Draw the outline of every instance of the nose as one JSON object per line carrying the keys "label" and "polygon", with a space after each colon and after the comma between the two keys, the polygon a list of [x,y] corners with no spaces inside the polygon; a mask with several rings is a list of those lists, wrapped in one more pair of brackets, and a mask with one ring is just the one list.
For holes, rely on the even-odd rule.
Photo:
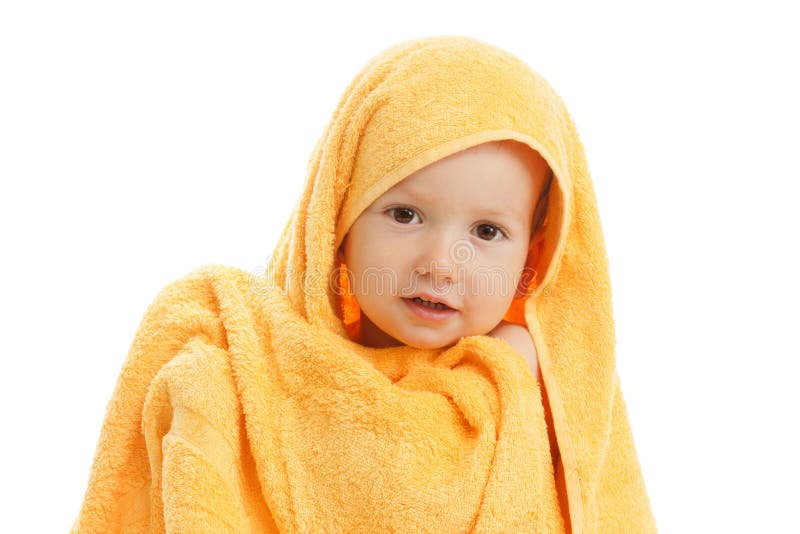
{"label": "nose", "polygon": [[439,232],[426,235],[420,247],[415,272],[419,275],[429,275],[431,282],[435,284],[435,288],[444,289],[450,285],[456,278],[456,263],[453,257],[453,247],[458,241],[447,232]]}

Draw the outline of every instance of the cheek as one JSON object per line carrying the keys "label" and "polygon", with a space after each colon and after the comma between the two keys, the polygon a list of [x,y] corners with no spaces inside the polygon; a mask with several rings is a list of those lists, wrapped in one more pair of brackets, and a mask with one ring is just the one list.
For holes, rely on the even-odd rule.
{"label": "cheek", "polygon": [[509,254],[504,263],[504,267],[514,281],[517,281],[525,268],[528,255],[528,243],[524,243],[526,245],[517,247],[513,252]]}
{"label": "cheek", "polygon": [[469,270],[465,270],[464,278],[465,289],[473,301],[482,302],[488,306],[496,305],[501,307],[514,296],[519,281],[523,273],[527,251],[523,257],[517,249],[504,254],[479,254]]}
{"label": "cheek", "polygon": [[408,239],[400,239],[394,235],[374,230],[363,236],[359,249],[356,254],[362,267],[383,268],[391,268],[396,270],[405,267],[415,247],[410,245]]}
{"label": "cheek", "polygon": [[353,226],[350,231],[346,249],[346,256],[355,264],[372,264],[383,256],[386,240],[377,227],[377,222],[370,219],[358,220],[358,224]]}
{"label": "cheek", "polygon": [[401,277],[404,272],[404,268],[400,263],[404,257],[403,253],[386,240],[372,232],[364,232],[351,241],[346,249],[345,258],[351,282],[351,286],[363,307],[370,307],[370,303],[380,302],[387,296],[397,294],[398,290],[402,283]]}
{"label": "cheek", "polygon": [[350,269],[360,269],[371,261],[370,255],[371,247],[364,245],[370,242],[371,238],[363,229],[354,227],[348,235],[348,239],[344,251],[344,259]]}

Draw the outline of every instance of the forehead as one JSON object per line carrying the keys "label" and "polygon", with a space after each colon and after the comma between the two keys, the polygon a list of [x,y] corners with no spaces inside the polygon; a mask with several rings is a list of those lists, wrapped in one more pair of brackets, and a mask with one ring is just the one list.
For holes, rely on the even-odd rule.
{"label": "forehead", "polygon": [[478,145],[443,158],[411,174],[386,192],[384,197],[408,196],[415,200],[445,206],[456,204],[463,210],[485,210],[528,216],[540,188],[539,177],[541,165],[537,158],[541,159],[535,151],[520,143],[489,142]]}

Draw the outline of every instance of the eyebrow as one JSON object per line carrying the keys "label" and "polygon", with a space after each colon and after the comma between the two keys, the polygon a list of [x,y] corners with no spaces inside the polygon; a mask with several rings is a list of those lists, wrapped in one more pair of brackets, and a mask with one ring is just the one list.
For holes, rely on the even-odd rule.
{"label": "eyebrow", "polygon": [[477,211],[483,215],[489,217],[496,217],[512,216],[516,215],[511,211],[506,209],[486,208],[479,208]]}
{"label": "eyebrow", "polygon": [[[515,218],[519,215],[507,209],[495,207],[483,206],[479,206],[475,211],[484,217],[497,217],[504,218],[508,217]],[[423,191],[419,191],[409,188],[404,191],[416,201],[420,201],[431,202],[431,200]]]}
{"label": "eyebrow", "polygon": [[[477,207],[475,211],[479,212],[484,217],[516,217],[519,215],[509,210],[504,208],[482,205]],[[415,202],[426,201],[431,200],[426,196],[424,191],[416,191],[412,188],[408,188],[403,191],[403,194],[408,194]],[[544,197],[547,192],[546,187],[539,195],[534,206],[538,205],[540,200]]]}
{"label": "eyebrow", "polygon": [[[538,211],[541,201],[547,196],[550,191],[554,176],[552,169],[548,168],[548,172],[544,186],[541,191],[534,204],[534,210]],[[491,208],[482,208],[478,211],[487,216],[503,216],[512,215],[508,210]],[[407,193],[416,200],[421,201],[430,201],[430,198],[422,191],[417,191],[412,188],[407,188]]]}

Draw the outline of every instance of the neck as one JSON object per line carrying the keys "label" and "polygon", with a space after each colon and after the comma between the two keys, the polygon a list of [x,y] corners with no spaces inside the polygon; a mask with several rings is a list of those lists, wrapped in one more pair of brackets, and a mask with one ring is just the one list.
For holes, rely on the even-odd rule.
{"label": "neck", "polygon": [[379,328],[364,314],[362,309],[359,327],[359,343],[366,346],[374,348],[383,348],[403,345],[403,343],[388,335]]}

